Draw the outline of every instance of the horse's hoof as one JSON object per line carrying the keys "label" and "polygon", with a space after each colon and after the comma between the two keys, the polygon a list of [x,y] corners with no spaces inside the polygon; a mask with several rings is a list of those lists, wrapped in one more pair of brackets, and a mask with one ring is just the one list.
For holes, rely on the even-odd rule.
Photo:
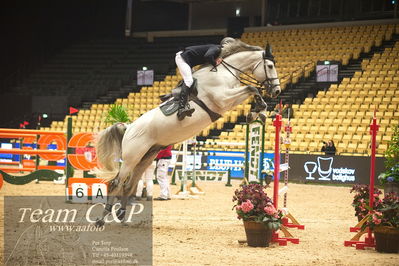
{"label": "horse's hoof", "polygon": [[251,111],[248,115],[247,113],[246,121],[248,124],[253,122],[256,118],[255,114],[254,116],[252,112]]}
{"label": "horse's hoof", "polygon": [[97,219],[96,223],[95,221],[95,226],[98,228],[104,226],[105,222],[103,219]]}
{"label": "horse's hoof", "polygon": [[252,122],[253,121],[251,113],[248,113],[246,117],[246,123],[248,123],[248,124]]}
{"label": "horse's hoof", "polygon": [[121,209],[121,208],[117,210],[116,213],[117,218],[121,221],[123,221],[126,213],[126,210],[125,209]]}
{"label": "horse's hoof", "polygon": [[266,121],[266,117],[267,118],[265,114],[261,113],[259,114],[259,118],[262,124],[264,125]]}

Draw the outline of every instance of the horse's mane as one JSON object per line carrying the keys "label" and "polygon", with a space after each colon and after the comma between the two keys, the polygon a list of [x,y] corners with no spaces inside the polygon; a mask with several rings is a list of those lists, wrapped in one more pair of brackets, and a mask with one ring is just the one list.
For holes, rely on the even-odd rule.
{"label": "horse's mane", "polygon": [[256,46],[250,45],[241,41],[242,40],[235,39],[235,41],[224,44],[222,48],[221,55],[219,55],[223,58],[225,58],[233,54],[244,51],[260,51],[264,50],[264,49],[258,46]]}
{"label": "horse's mane", "polygon": [[[245,43],[238,39],[235,39],[235,41],[224,44],[221,51],[220,57],[225,58],[231,55],[239,52],[248,51],[263,51],[264,49],[258,46],[248,45],[250,44]],[[194,72],[209,66],[209,64],[204,64],[194,71]]]}

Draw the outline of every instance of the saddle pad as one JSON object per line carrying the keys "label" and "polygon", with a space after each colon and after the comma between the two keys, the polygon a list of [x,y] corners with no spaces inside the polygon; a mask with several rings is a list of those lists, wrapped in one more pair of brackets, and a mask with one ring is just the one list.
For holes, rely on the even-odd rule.
{"label": "saddle pad", "polygon": [[179,107],[179,102],[178,100],[174,100],[174,98],[171,98],[170,100],[164,103],[159,107],[162,112],[165,116],[169,116],[177,112],[177,111]]}
{"label": "saddle pad", "polygon": [[[166,99],[170,98],[166,102],[162,103],[159,108],[160,108],[162,112],[165,116],[169,116],[177,112],[178,111],[180,94],[181,90],[181,86],[183,85],[183,80],[182,80],[177,84],[176,88],[173,89],[171,94],[164,95]],[[190,89],[189,100],[195,98],[198,93],[197,88],[197,79],[194,78],[194,80],[193,84]]]}

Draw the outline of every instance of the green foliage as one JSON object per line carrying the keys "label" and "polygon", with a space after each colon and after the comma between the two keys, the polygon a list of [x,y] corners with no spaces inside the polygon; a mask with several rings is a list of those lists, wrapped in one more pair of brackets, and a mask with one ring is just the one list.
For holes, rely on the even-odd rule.
{"label": "green foliage", "polygon": [[388,142],[388,147],[385,153],[385,157],[386,161],[385,160],[386,171],[378,176],[379,179],[382,185],[383,184],[391,182],[395,183],[399,183],[399,126],[397,125],[393,128],[393,132],[392,139]]}
{"label": "green foliage", "polygon": [[389,141],[387,151],[386,149],[385,156],[386,160],[385,165],[387,169],[390,169],[399,163],[399,125],[397,125],[393,128],[393,132],[392,139]]}
{"label": "green foliage", "polygon": [[105,118],[105,122],[108,123],[114,124],[117,123],[127,123],[131,122],[131,119],[130,119],[127,111],[124,106],[120,105],[111,105],[111,106]]}

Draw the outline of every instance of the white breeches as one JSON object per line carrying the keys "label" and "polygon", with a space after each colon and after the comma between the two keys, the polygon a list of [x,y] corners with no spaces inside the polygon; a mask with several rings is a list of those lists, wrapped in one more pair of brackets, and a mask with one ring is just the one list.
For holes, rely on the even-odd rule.
{"label": "white breeches", "polygon": [[157,180],[160,186],[160,197],[165,199],[170,198],[170,188],[168,174],[168,170],[171,159],[159,159],[157,165]]}
{"label": "white breeches", "polygon": [[141,197],[142,195],[144,185],[144,181],[145,182],[147,197],[149,196],[152,197],[153,193],[153,186],[154,172],[156,165],[155,160],[144,172],[141,178],[141,180],[139,180],[137,187],[136,197]]}
{"label": "white breeches", "polygon": [[181,50],[180,52],[176,53],[175,61],[178,68],[179,68],[180,74],[181,74],[185,84],[187,85],[185,86],[191,87],[193,83],[192,71],[191,67],[187,64],[181,56],[181,52],[182,54]]}

